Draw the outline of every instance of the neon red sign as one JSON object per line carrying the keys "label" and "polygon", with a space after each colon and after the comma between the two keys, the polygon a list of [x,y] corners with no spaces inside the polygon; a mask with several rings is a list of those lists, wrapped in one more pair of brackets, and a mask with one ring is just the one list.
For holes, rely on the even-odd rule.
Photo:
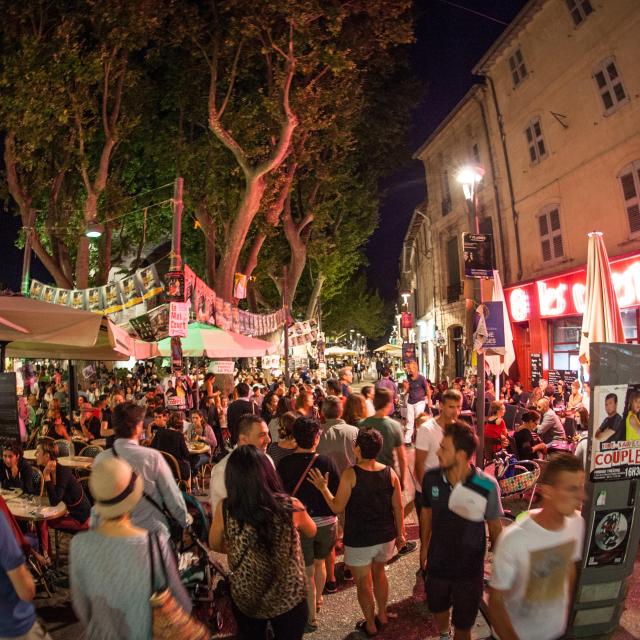
{"label": "neon red sign", "polygon": [[[541,318],[583,315],[585,307],[586,281],[586,268],[574,272],[507,289],[506,294],[511,317],[514,322],[521,322],[529,319],[532,305],[536,304]],[[610,262],[612,279],[620,309],[640,306],[640,255],[616,260]]]}

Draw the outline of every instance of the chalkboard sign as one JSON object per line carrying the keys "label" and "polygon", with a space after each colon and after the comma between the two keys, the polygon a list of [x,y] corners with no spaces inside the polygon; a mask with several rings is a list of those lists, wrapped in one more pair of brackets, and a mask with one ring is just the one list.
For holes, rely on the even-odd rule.
{"label": "chalkboard sign", "polygon": [[19,433],[17,409],[16,375],[14,371],[10,373],[0,373],[0,440],[8,439],[15,440],[19,440]]}
{"label": "chalkboard sign", "polygon": [[537,387],[542,376],[543,372],[543,365],[542,354],[536,353],[532,353],[530,356],[530,363],[531,377],[532,387]]}
{"label": "chalkboard sign", "polygon": [[576,371],[568,370],[556,370],[550,369],[548,372],[548,380],[551,385],[557,386],[558,381],[563,380],[569,387],[574,380],[578,379],[578,374]]}

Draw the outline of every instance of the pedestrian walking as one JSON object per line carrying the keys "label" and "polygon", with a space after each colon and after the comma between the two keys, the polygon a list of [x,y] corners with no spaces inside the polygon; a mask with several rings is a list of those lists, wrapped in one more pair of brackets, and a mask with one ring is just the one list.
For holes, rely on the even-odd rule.
{"label": "pedestrian walking", "polygon": [[411,445],[413,440],[414,430],[414,424],[416,416],[425,412],[430,391],[425,378],[419,373],[416,361],[410,361],[407,367],[408,375],[406,383],[407,398],[406,399],[406,422],[404,436],[404,441],[406,445]]}
{"label": "pedestrian walking", "polygon": [[270,460],[254,446],[240,446],[230,454],[225,473],[227,497],[216,506],[208,544],[215,551],[227,554],[230,568],[231,599],[238,627],[240,640],[253,640],[265,638],[268,621],[272,626],[274,640],[298,640],[302,638],[307,620],[307,607],[304,564],[298,531],[311,539],[315,536],[316,526],[300,501],[285,494],[279,478]]}
{"label": "pedestrian walking", "polygon": [[344,557],[355,578],[359,602],[365,618],[355,626],[371,638],[390,621],[387,611],[388,595],[388,583],[384,566],[392,558],[395,547],[399,550],[406,546],[406,538],[400,481],[393,469],[376,460],[383,446],[383,436],[375,429],[364,429],[358,435],[355,448],[357,464],[343,472],[336,495],[329,488],[330,477],[313,468],[309,473],[309,480],[322,494],[334,513],[345,512],[344,543]]}
{"label": "pedestrian walking", "polygon": [[551,457],[543,469],[538,485],[542,499],[541,508],[530,512],[523,520],[508,527],[500,535],[494,555],[490,589],[489,608],[491,621],[502,640],[545,640],[562,637],[566,629],[572,592],[575,583],[577,563],[581,560],[585,524],[580,512],[584,495],[584,474],[581,460],[570,453],[559,453]]}
{"label": "pedestrian walking", "polygon": [[423,506],[420,520],[421,532],[420,564],[426,578],[425,587],[430,610],[433,615],[442,640],[450,638],[450,622],[454,623],[454,640],[470,640],[483,591],[484,561],[486,546],[485,522],[487,523],[492,544],[496,541],[501,529],[500,518],[503,514],[496,480],[477,469],[470,461],[477,449],[477,438],[470,426],[459,420],[447,426],[438,451],[439,467],[425,473],[423,481]]}

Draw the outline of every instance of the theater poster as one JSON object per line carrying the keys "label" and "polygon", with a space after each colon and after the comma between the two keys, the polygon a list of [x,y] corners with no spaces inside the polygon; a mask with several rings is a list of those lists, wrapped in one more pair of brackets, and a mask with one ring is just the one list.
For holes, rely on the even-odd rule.
{"label": "theater poster", "polygon": [[597,385],[592,391],[594,406],[590,433],[592,448],[590,464],[590,474],[592,482],[640,478],[640,385]]}
{"label": "theater poster", "polygon": [[629,538],[632,526],[633,508],[626,508],[601,511],[596,511],[594,525],[592,529],[589,551],[587,557],[587,567],[617,566],[623,564],[626,556]]}

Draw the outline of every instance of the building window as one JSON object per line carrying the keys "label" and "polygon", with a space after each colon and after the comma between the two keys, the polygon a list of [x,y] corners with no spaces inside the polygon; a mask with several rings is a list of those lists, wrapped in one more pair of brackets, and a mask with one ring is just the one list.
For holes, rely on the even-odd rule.
{"label": "building window", "polygon": [[547,154],[546,146],[545,144],[541,127],[540,119],[536,118],[530,122],[529,126],[526,128],[525,133],[529,150],[530,158],[531,162],[535,164],[541,161]]}
{"label": "building window", "polygon": [[593,9],[590,0],[566,0],[567,7],[576,27],[580,25],[593,11]]}
{"label": "building window", "polygon": [[442,216],[446,215],[451,212],[452,208],[451,194],[450,190],[449,181],[448,170],[445,169],[443,173],[443,182],[442,186],[443,190],[442,209]]}
{"label": "building window", "polygon": [[628,165],[620,172],[619,177],[624,199],[630,231],[631,234],[636,234],[640,232],[640,159]]}
{"label": "building window", "polygon": [[461,278],[460,274],[459,243],[458,237],[454,236],[447,241],[446,246],[447,274],[448,278],[447,291],[447,303],[455,302],[459,299],[462,292]]}
{"label": "building window", "polygon": [[544,263],[564,257],[562,236],[559,213],[559,209],[556,205],[548,208],[541,213],[538,218],[540,239],[542,252],[542,256]]}
{"label": "building window", "polygon": [[600,64],[594,72],[594,78],[604,106],[605,114],[614,111],[619,105],[628,100],[620,75],[615,62],[613,58],[609,58]]}
{"label": "building window", "polygon": [[518,48],[509,59],[509,66],[514,85],[517,86],[527,77],[528,73],[523,57],[520,47]]}
{"label": "building window", "polygon": [[564,319],[557,319],[550,323],[553,329],[551,335],[553,343],[551,351],[553,355],[552,360],[552,368],[559,370],[567,370],[580,371],[579,355],[580,337],[582,317],[572,317]]}

